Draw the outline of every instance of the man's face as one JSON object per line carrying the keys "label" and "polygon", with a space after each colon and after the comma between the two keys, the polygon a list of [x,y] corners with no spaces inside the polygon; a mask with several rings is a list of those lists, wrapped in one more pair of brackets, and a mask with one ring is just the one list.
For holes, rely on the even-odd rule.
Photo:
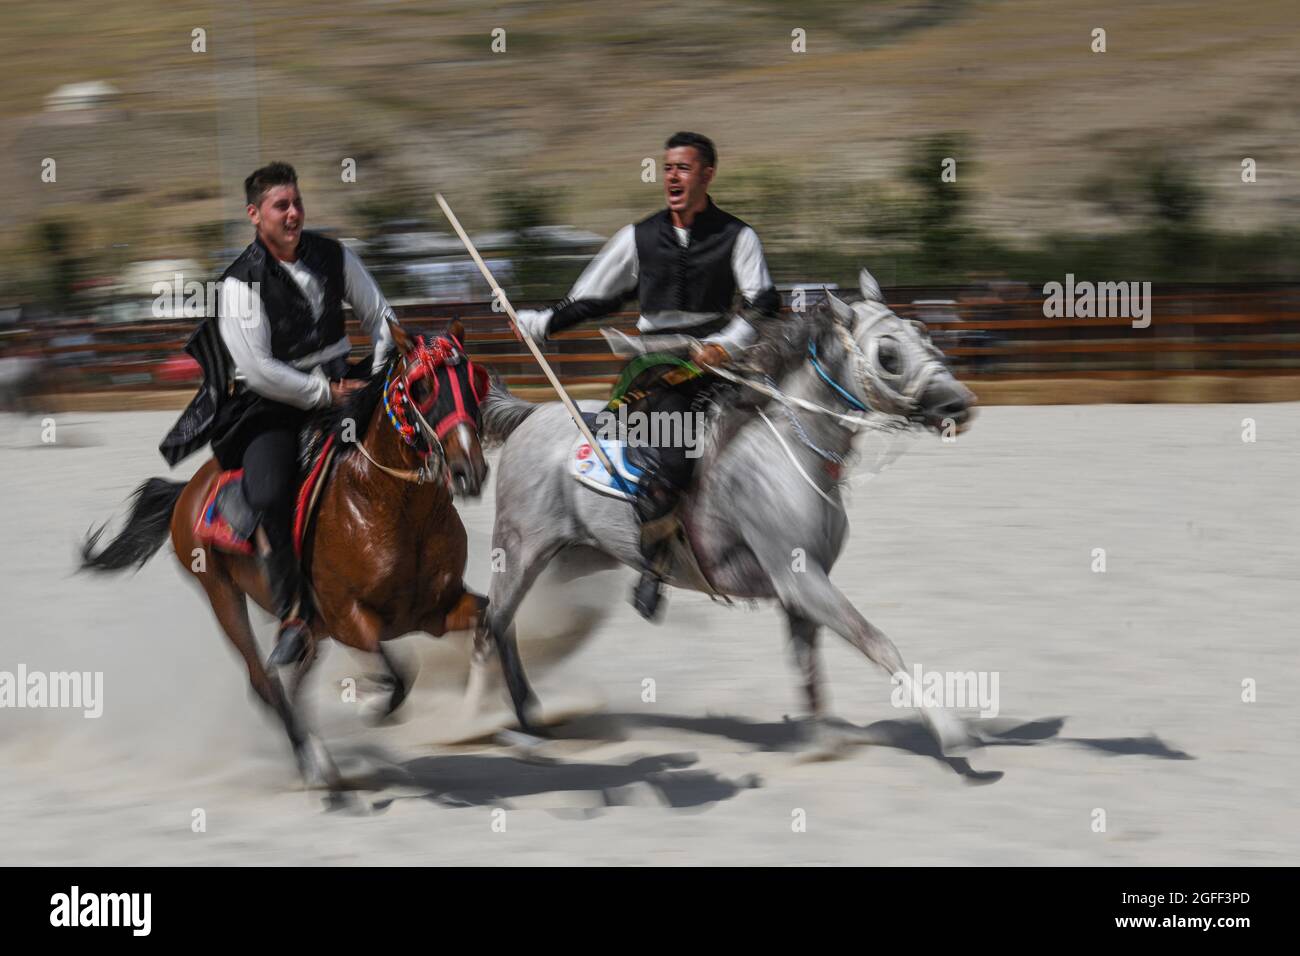
{"label": "man's face", "polygon": [[664,182],[667,205],[671,211],[679,213],[688,210],[697,210],[705,205],[707,192],[714,174],[714,168],[704,166],[698,150],[690,145],[667,149],[664,160]]}
{"label": "man's face", "polygon": [[271,187],[263,196],[259,205],[248,205],[248,214],[264,243],[280,247],[295,248],[299,241],[305,217],[303,202],[297,187],[291,184]]}

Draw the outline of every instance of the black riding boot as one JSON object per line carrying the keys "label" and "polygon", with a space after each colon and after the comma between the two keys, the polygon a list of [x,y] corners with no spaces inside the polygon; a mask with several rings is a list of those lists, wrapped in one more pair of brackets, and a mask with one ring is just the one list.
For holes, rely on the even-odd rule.
{"label": "black riding boot", "polygon": [[670,540],[680,527],[675,511],[679,496],[678,490],[659,473],[655,472],[643,483],[636,500],[636,512],[640,521],[640,547],[643,563],[642,575],[634,589],[633,604],[638,613],[648,621],[656,621],[664,588],[663,581],[670,558]]}
{"label": "black riding boot", "polygon": [[291,540],[276,540],[279,536],[269,532],[266,537],[271,544],[269,552],[263,552],[262,560],[271,588],[273,613],[282,621],[276,643],[268,658],[267,667],[287,666],[298,663],[308,651],[309,632],[304,620],[305,610],[301,596],[302,589],[299,563]]}

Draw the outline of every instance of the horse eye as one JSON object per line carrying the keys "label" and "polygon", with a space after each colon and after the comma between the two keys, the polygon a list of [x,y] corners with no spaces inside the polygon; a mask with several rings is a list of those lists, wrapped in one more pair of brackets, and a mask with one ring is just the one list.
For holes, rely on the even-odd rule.
{"label": "horse eye", "polygon": [[891,375],[898,374],[900,370],[898,349],[896,343],[891,339],[882,339],[879,346],[878,353],[879,362],[883,370]]}

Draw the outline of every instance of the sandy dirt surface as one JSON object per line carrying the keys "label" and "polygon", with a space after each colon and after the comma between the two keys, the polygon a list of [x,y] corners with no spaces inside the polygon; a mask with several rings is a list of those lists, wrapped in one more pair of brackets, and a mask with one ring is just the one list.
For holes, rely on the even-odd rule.
{"label": "sandy dirt surface", "polygon": [[[103,671],[103,716],[64,709],[0,709],[0,864],[1200,864],[1295,864],[1300,853],[1296,613],[1300,550],[1300,404],[989,408],[954,445],[923,437],[887,472],[853,486],[851,538],[833,577],[866,616],[892,637],[911,666],[998,673],[1000,716],[979,722],[1002,741],[967,753],[970,769],[935,756],[912,711],[891,707],[889,680],[833,635],[823,640],[833,710],[878,741],[827,763],[801,753],[800,696],[781,617],[770,607],[725,609],[698,595],[673,593],[664,626],[644,625],[626,604],[629,571],[562,586],[550,582],[522,608],[521,639],[545,704],[582,713],[528,759],[500,743],[439,744],[455,721],[467,654],[464,638],[405,637],[396,649],[419,681],[396,726],[369,728],[339,691],[343,678],[377,669],[363,655],[328,647],[301,699],[341,765],[367,782],[334,809],[300,787],[282,732],[252,701],[241,665],[167,548],[135,577],[95,578],[74,574],[78,535],[116,512],[141,479],[166,472],[154,449],[175,413],[60,413],[54,444],[42,444],[40,418],[0,417],[0,594],[4,595],[0,671]],[[460,509],[471,539],[470,583],[486,591],[492,493]],[[1243,418],[1254,419],[1257,441],[1242,442]],[[1095,548],[1106,549],[1106,573],[1093,572]],[[1257,700],[1243,703],[1244,680],[1255,681]],[[654,680],[655,702],[643,701],[644,680]]]}

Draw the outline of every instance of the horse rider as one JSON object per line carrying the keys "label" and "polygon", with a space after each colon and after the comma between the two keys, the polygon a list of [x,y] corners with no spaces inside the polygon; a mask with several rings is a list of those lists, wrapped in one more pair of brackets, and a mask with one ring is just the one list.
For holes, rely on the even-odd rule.
{"label": "horse rider", "polygon": [[[301,574],[292,539],[292,512],[298,477],[299,432],[313,410],[344,403],[370,373],[382,367],[394,342],[389,325],[396,317],[375,281],[353,252],[337,241],[304,229],[305,211],[294,168],[275,161],[253,172],[245,181],[246,212],[256,232],[253,240],[220,277],[218,321],[206,320],[186,347],[204,368],[204,386],[159,449],[172,465],[209,442],[223,471],[243,467],[242,482],[227,485],[219,507],[236,532],[255,542],[272,591],[273,611],[282,623],[269,663],[273,666],[297,662],[308,648]],[[351,349],[342,312],[346,301],[374,346],[373,362],[350,368],[347,359]]]}
{"label": "horse rider", "polygon": [[[693,337],[692,364],[660,376],[645,395],[646,411],[690,414],[693,404],[705,400],[721,380],[700,370],[697,365],[723,366],[754,341],[757,333],[741,313],[748,311],[775,317],[781,302],[769,274],[758,237],[749,225],[718,208],[707,193],[717,168],[717,151],[708,136],[680,131],[666,141],[663,161],[666,208],[616,233],[583,272],[566,297],[550,309],[518,311],[519,324],[535,340],[616,311],[627,301],[636,297],[641,312],[637,327],[642,333],[667,332]],[[654,620],[662,594],[669,538],[676,530],[676,506],[691,480],[695,462],[685,448],[668,443],[649,449],[647,473],[641,478],[636,504],[644,569],[632,595],[635,608],[646,620]],[[744,302],[741,310],[733,313],[733,300],[738,290]]]}

